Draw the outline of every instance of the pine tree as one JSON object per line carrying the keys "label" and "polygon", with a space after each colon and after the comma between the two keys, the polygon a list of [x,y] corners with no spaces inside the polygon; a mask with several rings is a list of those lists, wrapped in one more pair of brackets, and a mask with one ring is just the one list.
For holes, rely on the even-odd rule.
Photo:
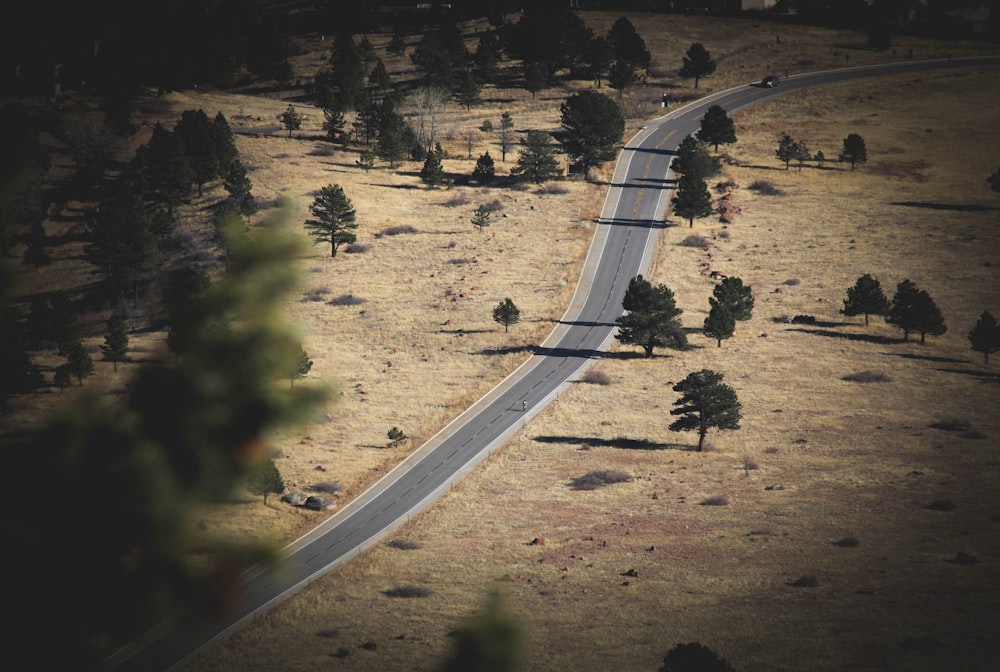
{"label": "pine tree", "polygon": [[706,180],[718,174],[721,169],[721,161],[709,153],[706,142],[689,134],[681,142],[677,150],[677,154],[670,164],[671,171],[692,177],[699,177]]}
{"label": "pine tree", "polygon": [[867,152],[864,139],[860,135],[852,133],[847,136],[843,142],[843,149],[839,157],[839,161],[844,162],[849,162],[851,166],[851,170],[854,171],[857,165],[867,163]]}
{"label": "pine tree", "polygon": [[184,111],[175,129],[182,141],[192,170],[194,180],[198,187],[198,198],[202,197],[204,184],[219,177],[220,173],[219,158],[213,138],[213,132],[212,123],[202,109]]}
{"label": "pine tree", "polygon": [[624,117],[618,105],[608,96],[592,90],[584,90],[569,96],[560,106],[561,122],[565,131],[562,141],[566,152],[574,162],[580,165],[584,170],[615,158],[624,133],[625,123]]}
{"label": "pine tree", "polygon": [[675,215],[689,220],[689,227],[693,227],[693,219],[705,217],[712,213],[712,206],[711,195],[704,179],[696,175],[690,176],[686,173],[679,179],[676,194],[672,200]]}
{"label": "pine tree", "polygon": [[303,378],[308,375],[313,365],[313,361],[309,359],[308,355],[304,349],[300,346],[291,367],[289,371],[290,387],[294,387],[294,382]]}
{"label": "pine tree", "polygon": [[440,154],[436,149],[428,152],[420,173],[421,180],[430,187],[435,187],[445,182],[445,175]]}
{"label": "pine tree", "polygon": [[972,351],[984,353],[984,365],[988,365],[989,354],[1000,351],[1000,325],[989,311],[984,311],[968,335]]}
{"label": "pine tree", "polygon": [[490,182],[495,176],[495,166],[494,161],[488,151],[478,158],[472,176],[476,180],[482,184]]}
{"label": "pine tree", "polygon": [[105,342],[101,347],[104,361],[112,361],[114,371],[117,372],[117,363],[124,360],[129,350],[129,338],[127,334],[125,322],[124,318],[118,313],[114,313],[109,318],[106,325]]}
{"label": "pine tree", "polygon": [[67,361],[66,365],[69,373],[78,380],[78,384],[82,386],[82,380],[94,373],[94,366],[93,361],[90,355],[86,350],[80,340],[76,340],[68,344],[66,355]]}
{"label": "pine tree", "polygon": [[293,105],[289,104],[286,110],[282,113],[281,118],[282,124],[288,131],[288,137],[291,138],[293,131],[300,129],[302,122],[302,117],[295,109]]}
{"label": "pine tree", "polygon": [[655,348],[662,347],[682,349],[687,346],[686,335],[679,320],[682,310],[677,307],[674,293],[662,283],[655,287],[640,274],[631,280],[623,298],[622,306],[626,313],[616,319],[618,332],[614,337],[623,344],[636,345],[642,348],[646,357],[652,357]]}
{"label": "pine tree", "polygon": [[847,289],[847,297],[844,301],[844,306],[842,313],[847,316],[855,316],[863,313],[865,319],[865,326],[869,326],[869,315],[884,315],[888,312],[890,304],[877,279],[868,273],[858,278],[853,287]]}
{"label": "pine tree", "polygon": [[364,150],[359,154],[359,158],[356,160],[356,164],[364,170],[366,174],[374,167],[376,158],[374,152],[368,150]]}
{"label": "pine tree", "polygon": [[718,105],[711,105],[700,121],[700,130],[697,135],[698,139],[714,146],[716,152],[720,144],[731,144],[737,141],[733,119],[729,118],[724,108]]}
{"label": "pine tree", "polygon": [[921,337],[920,343],[924,345],[926,334],[941,335],[945,333],[947,329],[942,314],[928,293],[918,288],[915,283],[907,279],[898,284],[885,321],[896,326],[904,332],[904,340],[908,340],[909,334],[913,332],[920,333]]}
{"label": "pine tree", "polygon": [[249,471],[247,478],[247,489],[253,494],[263,496],[264,505],[267,505],[268,495],[272,493],[281,494],[285,487],[283,479],[273,460],[269,459],[259,463]]}
{"label": "pine tree", "polygon": [[717,347],[721,347],[722,340],[732,337],[735,331],[735,319],[731,312],[724,306],[713,301],[709,314],[704,321],[703,330],[703,334],[707,337],[717,339]]}
{"label": "pine tree", "polygon": [[498,138],[502,153],[502,162],[506,163],[506,154],[512,145],[514,138],[513,130],[514,124],[511,114],[505,111],[501,114],[500,123],[498,131]]}
{"label": "pine tree", "polygon": [[472,218],[471,223],[481,232],[491,224],[491,211],[484,205],[479,205],[476,209]]}
{"label": "pine tree", "polygon": [[338,248],[342,245],[355,242],[356,236],[352,231],[357,228],[356,212],[351,201],[339,185],[331,184],[322,188],[310,207],[310,211],[314,218],[306,221],[305,225],[317,243],[325,242],[330,244],[332,257],[336,256]]}
{"label": "pine tree", "polygon": [[457,90],[455,92],[455,96],[459,103],[464,106],[467,110],[471,110],[471,107],[482,102],[480,95],[482,90],[482,86],[472,71],[468,69],[459,74]]}
{"label": "pine tree", "polygon": [[682,68],[678,71],[678,75],[682,77],[695,79],[695,88],[698,88],[700,78],[710,75],[716,71],[716,64],[712,59],[710,54],[701,43],[694,43],[689,48],[686,54],[683,58],[683,63]]}
{"label": "pine tree", "polygon": [[509,331],[509,327],[521,321],[521,316],[519,308],[514,304],[512,300],[508,297],[494,308],[492,313],[494,321],[504,326],[505,332]]}
{"label": "pine tree", "polygon": [[548,86],[548,76],[542,66],[536,62],[529,62],[524,65],[525,78],[524,87],[532,95],[533,102],[537,93]]}
{"label": "pine tree", "polygon": [[517,165],[510,171],[512,176],[523,176],[537,185],[549,179],[561,176],[561,170],[555,157],[555,150],[550,142],[548,133],[541,131],[528,131],[525,137],[520,140],[521,148],[517,161]]}
{"label": "pine tree", "polygon": [[248,218],[258,210],[256,200],[251,193],[252,184],[247,174],[246,168],[241,160],[237,159],[230,164],[229,170],[224,180],[224,187],[229,194],[229,199],[239,213]]}
{"label": "pine tree", "polygon": [[673,386],[674,391],[682,394],[681,398],[674,402],[675,407],[669,413],[680,417],[669,426],[670,431],[697,431],[699,438],[697,451],[703,451],[704,440],[708,430],[714,427],[721,430],[740,429],[739,421],[741,417],[741,405],[733,388],[723,383],[723,374],[704,369],[688,375],[685,379]]}
{"label": "pine tree", "polygon": [[775,151],[775,156],[785,164],[785,169],[788,170],[791,161],[795,159],[797,155],[797,143],[787,134],[783,134],[779,141],[778,147]]}
{"label": "pine tree", "polygon": [[713,290],[713,296],[710,300],[711,305],[720,305],[737,321],[748,321],[751,317],[755,301],[750,285],[744,285],[742,279],[734,276],[723,279]]}

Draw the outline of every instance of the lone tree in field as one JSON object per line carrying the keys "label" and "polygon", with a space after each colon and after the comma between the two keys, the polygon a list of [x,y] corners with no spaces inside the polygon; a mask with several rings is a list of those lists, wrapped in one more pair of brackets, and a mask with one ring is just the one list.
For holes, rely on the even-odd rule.
{"label": "lone tree in field", "polygon": [[683,58],[683,63],[682,67],[677,73],[683,78],[695,78],[695,88],[698,88],[700,78],[710,75],[716,71],[716,64],[709,53],[701,43],[694,43],[689,48],[686,54]]}
{"label": "lone tree in field", "polygon": [[867,162],[867,153],[864,139],[860,135],[852,133],[847,136],[843,142],[843,149],[839,156],[839,161],[850,163],[853,172],[857,165],[863,164]]}
{"label": "lone tree in field", "polygon": [[674,214],[689,221],[689,227],[693,227],[693,219],[709,216],[713,212],[711,196],[706,183],[702,177],[685,173],[678,182],[676,194],[672,200]]}
{"label": "lone tree in field", "polygon": [[908,340],[908,336],[913,331],[921,334],[920,344],[925,344],[925,335],[943,335],[947,329],[941,313],[933,300],[927,292],[919,289],[913,282],[907,279],[899,284],[890,305],[886,321],[900,329],[904,332],[904,340]]}
{"label": "lone tree in field", "polygon": [[724,108],[718,105],[711,105],[700,121],[701,128],[697,135],[698,139],[714,146],[715,151],[718,151],[719,144],[731,144],[737,141],[733,119],[729,118]]}
{"label": "lone tree in field", "polygon": [[486,184],[493,180],[495,176],[495,163],[493,159],[487,151],[477,159],[476,165],[471,176],[481,184]]}
{"label": "lone tree in field", "polygon": [[363,169],[366,174],[374,167],[376,157],[375,153],[370,150],[362,150],[359,155],[359,158],[355,161],[356,165]]}
{"label": "lone tree in field", "polygon": [[313,365],[313,361],[309,359],[308,355],[304,349],[300,345],[298,353],[292,361],[288,373],[290,381],[290,388],[294,388],[294,382],[307,376]]}
{"label": "lone tree in field", "polygon": [[740,429],[741,405],[733,388],[721,382],[724,375],[713,371],[704,369],[688,375],[685,379],[674,385],[672,389],[683,396],[672,404],[677,407],[670,411],[671,415],[681,416],[668,427],[672,431],[697,431],[699,438],[697,451],[703,451],[705,437],[709,429],[714,427],[721,430]]}
{"label": "lone tree in field", "polygon": [[709,648],[696,642],[676,644],[667,654],[658,672],[735,672],[734,668],[721,657]]}
{"label": "lone tree in field", "polygon": [[113,368],[116,373],[117,370],[117,363],[124,360],[129,349],[129,341],[123,317],[119,314],[115,313],[107,321],[105,337],[105,343],[100,346],[104,361],[113,361]]}
{"label": "lone tree in field", "polygon": [[707,337],[717,339],[717,347],[721,347],[722,340],[732,337],[735,331],[735,319],[730,311],[724,306],[717,303],[713,302],[709,314],[704,321],[703,330],[703,334]]}
{"label": "lone tree in field", "polygon": [[847,289],[847,297],[844,301],[844,307],[841,312],[847,316],[854,316],[863,314],[865,318],[865,325],[869,326],[869,315],[887,315],[890,304],[878,280],[870,274],[865,274],[858,279],[853,287]]}
{"label": "lone tree in field", "polygon": [[751,318],[755,300],[751,286],[745,285],[740,278],[735,276],[723,279],[714,289],[710,303],[713,307],[719,305],[732,315],[733,319],[739,321],[745,321]]}
{"label": "lone tree in field", "polygon": [[785,132],[779,140],[778,146],[775,152],[775,156],[785,164],[785,169],[788,171],[791,161],[795,160],[798,155],[798,143]]}
{"label": "lone tree in field", "polygon": [[251,469],[247,476],[247,488],[253,495],[262,495],[264,504],[267,505],[268,495],[272,493],[281,494],[286,486],[272,458],[261,462]]}
{"label": "lone tree in field", "polygon": [[686,335],[678,318],[683,311],[677,307],[674,293],[662,283],[655,287],[640,274],[630,281],[621,305],[626,313],[615,320],[619,331],[614,337],[623,344],[640,346],[647,357],[652,357],[655,347],[668,347],[683,350],[687,345]]}
{"label": "lone tree in field", "polygon": [[492,311],[493,320],[499,324],[503,325],[505,329],[505,333],[509,331],[509,327],[520,322],[521,317],[519,308],[514,304],[512,300],[508,297],[497,305]]}
{"label": "lone tree in field", "polygon": [[420,173],[421,180],[430,187],[435,187],[444,183],[445,177],[440,153],[435,149],[428,152]]}
{"label": "lone tree in field", "polygon": [[88,377],[93,374],[94,370],[93,360],[79,339],[75,339],[66,346],[65,350],[67,361],[65,365],[69,373],[78,380],[78,385],[82,385],[83,378]]}
{"label": "lone tree in field", "polygon": [[292,105],[288,105],[287,109],[282,113],[281,118],[282,124],[288,131],[288,137],[291,138],[292,131],[297,130],[301,127],[302,122],[302,118]]}
{"label": "lone tree in field", "polygon": [[984,354],[984,365],[988,365],[989,354],[1000,351],[1000,325],[989,311],[984,311],[975,325],[968,335],[972,350]]}
{"label": "lone tree in field", "polygon": [[549,179],[561,176],[562,172],[555,157],[555,150],[549,139],[548,133],[541,131],[528,131],[526,136],[520,140],[521,147],[516,166],[510,170],[512,176],[522,176],[536,184],[540,184]]}
{"label": "lone tree in field", "polygon": [[472,225],[477,228],[481,232],[491,224],[491,211],[484,205],[478,205],[471,220]]}
{"label": "lone tree in field", "polygon": [[994,192],[1000,192],[1000,168],[998,168],[997,171],[992,174],[988,177],[986,181],[990,184],[991,188]]}
{"label": "lone tree in field", "polygon": [[592,90],[583,90],[568,97],[560,107],[562,125],[565,130],[564,147],[572,161],[582,167],[584,173],[589,168],[614,158],[624,133],[625,123],[624,117],[618,105],[608,96]]}
{"label": "lone tree in field", "polygon": [[316,243],[329,243],[331,247],[331,256],[335,257],[338,249],[341,245],[355,242],[356,236],[353,232],[357,227],[355,210],[350,200],[339,185],[331,184],[322,188],[310,207],[310,211],[315,219],[306,220],[305,225]]}
{"label": "lone tree in field", "polygon": [[388,430],[387,435],[389,441],[386,446],[388,448],[394,448],[399,446],[406,442],[408,438],[402,430],[395,426],[394,426]]}

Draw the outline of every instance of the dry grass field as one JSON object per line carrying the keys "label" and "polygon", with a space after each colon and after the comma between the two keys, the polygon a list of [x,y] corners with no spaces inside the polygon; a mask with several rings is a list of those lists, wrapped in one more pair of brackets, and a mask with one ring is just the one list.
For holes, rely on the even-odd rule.
{"label": "dry grass field", "polygon": [[[693,332],[693,350],[643,359],[611,352],[594,367],[609,384],[577,383],[510,443],[395,536],[420,543],[413,551],[380,545],[326,576],[188,666],[189,670],[430,670],[450,650],[453,632],[497,588],[527,627],[528,669],[655,670],[671,645],[695,639],[719,652],[739,670],[993,670],[1000,583],[1000,498],[996,486],[1000,376],[969,349],[966,334],[984,308],[1000,315],[1000,201],[984,181],[998,164],[1000,92],[994,71],[957,71],[871,80],[787,95],[735,115],[739,142],[725,149],[736,161],[724,169],[743,213],[729,226],[710,218],[664,230],[650,278],[675,290],[685,326],[700,329],[713,285],[704,264],[753,286],[755,315],[721,346]],[[314,424],[273,438],[285,481],[301,490],[336,481],[346,502],[519,364],[552,327],[569,302],[605,193],[600,181],[565,180],[542,188],[424,188],[415,163],[364,172],[355,165],[358,152],[333,149],[319,139],[322,112],[295,102],[307,121],[289,140],[276,121],[288,100],[218,92],[184,92],[145,105],[146,122],[176,119],[187,108],[227,114],[262,206],[290,201],[301,222],[320,187],[339,183],[358,208],[360,253],[331,256],[321,245],[303,263],[303,287],[287,308],[315,365],[303,384],[330,384],[338,393]],[[649,85],[622,100],[634,126],[657,113],[660,93],[695,94],[674,72],[690,42],[702,41],[719,62],[718,74],[701,81],[705,93],[761,77],[892,59],[857,47],[864,36],[821,29],[655,15],[631,16],[654,56]],[[504,175],[497,146],[475,128],[510,109],[518,129],[558,129],[558,105],[572,89],[549,89],[535,97],[507,88],[486,90],[481,108],[449,107],[441,120],[447,172],[468,175],[478,155],[489,148]],[[921,346],[874,318],[870,327],[838,313],[846,288],[864,273],[877,274],[888,294],[906,277],[928,290],[944,314],[949,332]],[[701,367],[722,371],[743,402],[742,430],[710,435],[711,450],[693,453],[695,437],[667,432],[674,383]],[[290,541],[326,515],[249,499],[203,515],[205,532]],[[773,154],[782,131],[835,159],[848,132],[864,136],[870,161],[854,172],[834,161],[786,170]],[[79,389],[20,400],[25,418],[93,389],[124,386],[129,369],[98,362],[98,378]],[[569,480],[598,468],[625,471],[633,480],[591,491],[573,491]],[[982,52],[982,45],[900,41],[893,46],[921,57]],[[217,186],[191,205],[189,237],[197,251],[211,229],[200,207],[224,193]],[[490,319],[491,307],[509,295],[525,318],[507,334]],[[480,234],[468,221],[479,203],[496,203],[495,224]],[[318,40],[303,41],[295,69],[304,76],[319,60]],[[386,34],[371,38],[395,76],[414,76],[406,60],[385,58]],[[54,267],[82,280],[87,272],[68,247]],[[430,589],[426,598],[391,598],[384,591],[409,584]],[[392,425],[413,437],[401,449],[384,448]],[[691,233],[711,239],[711,252],[678,244]],[[762,195],[748,189],[757,179],[772,182],[783,195]],[[133,339],[149,357],[159,352],[156,334]],[[585,14],[598,35],[618,16]],[[975,566],[951,562],[960,551],[977,557]],[[879,382],[853,382],[843,378],[866,371]],[[795,315],[814,315],[816,324],[791,324]],[[928,509],[931,502],[951,502],[952,511]],[[27,292],[51,279],[28,278]],[[801,577],[814,577],[816,585],[792,586]]]}

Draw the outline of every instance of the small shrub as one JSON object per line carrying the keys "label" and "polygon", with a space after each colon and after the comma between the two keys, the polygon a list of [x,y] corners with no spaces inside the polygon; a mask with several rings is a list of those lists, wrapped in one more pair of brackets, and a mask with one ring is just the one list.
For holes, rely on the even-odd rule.
{"label": "small shrub", "polygon": [[710,241],[706,237],[699,235],[689,235],[677,244],[684,247],[696,247],[701,248],[710,245]]}
{"label": "small shrub", "polygon": [[593,490],[611,484],[626,482],[632,482],[632,477],[624,472],[607,470],[596,470],[588,473],[583,476],[571,479],[571,487],[575,490]]}
{"label": "small shrub", "polygon": [[410,585],[402,585],[393,587],[382,592],[388,597],[407,598],[421,598],[431,596],[432,590],[424,586]]}
{"label": "small shrub", "polygon": [[329,288],[321,287],[323,288],[314,288],[307,293],[303,301],[312,302],[322,302],[326,300],[326,297],[330,292]]}
{"label": "small shrub", "polygon": [[462,265],[474,263],[477,261],[473,258],[453,258],[448,261],[449,264],[458,265]]}
{"label": "small shrub", "polygon": [[399,550],[417,550],[422,548],[422,544],[416,541],[396,538],[387,543],[388,546]]}
{"label": "small shrub", "polygon": [[570,192],[569,188],[564,185],[557,183],[547,183],[538,187],[537,193],[544,195],[560,195],[567,194]]}
{"label": "small shrub", "polygon": [[715,190],[719,192],[723,192],[734,189],[738,188],[738,185],[735,180],[731,178],[728,178],[719,182],[715,186]]}
{"label": "small shrub", "polygon": [[339,483],[332,481],[326,481],[324,482],[316,483],[307,489],[312,492],[331,494],[338,494],[343,491]]}
{"label": "small shrub", "polygon": [[930,510],[941,511],[950,511],[956,508],[956,504],[950,500],[944,499],[939,499],[931,502],[925,508]]}
{"label": "small shrub", "polygon": [[729,240],[731,236],[730,230],[726,229],[722,229],[717,235],[718,238],[722,240]]}
{"label": "small shrub", "polygon": [[360,254],[365,253],[371,250],[371,244],[365,243],[351,243],[344,248],[344,252],[350,254]]}
{"label": "small shrub", "polygon": [[964,432],[968,432],[972,430],[972,425],[968,420],[957,418],[945,418],[937,422],[931,424],[929,427],[946,431]]}
{"label": "small shrub", "polygon": [[796,286],[800,284],[800,279],[796,278],[790,278],[785,280],[782,284],[783,284],[787,286]]}
{"label": "small shrub", "polygon": [[786,192],[768,180],[756,180],[750,184],[748,188],[752,191],[761,195],[772,196],[782,196],[786,194]]}
{"label": "small shrub", "polygon": [[611,379],[606,373],[592,369],[588,369],[588,371],[581,377],[581,381],[589,384],[602,385],[611,385]]}
{"label": "small shrub", "polygon": [[863,383],[889,382],[893,379],[889,375],[881,372],[866,370],[859,372],[845,375],[840,379],[845,381]]}
{"label": "small shrub", "polygon": [[328,305],[339,306],[350,306],[359,305],[367,302],[367,299],[350,294],[344,294],[329,300]]}
{"label": "small shrub", "polygon": [[705,506],[723,506],[728,505],[728,498],[720,495],[721,496],[715,496],[704,499],[698,504]]}
{"label": "small shrub", "polygon": [[417,229],[410,225],[397,225],[386,228],[379,233],[384,236],[392,236],[417,233]]}
{"label": "small shrub", "polygon": [[793,581],[786,584],[793,587],[816,587],[818,584],[818,580],[816,576],[812,575],[804,575]]}
{"label": "small shrub", "polygon": [[848,548],[857,546],[860,543],[858,539],[853,537],[844,537],[834,542],[833,541],[833,545],[844,548]]}
{"label": "small shrub", "polygon": [[441,205],[447,207],[455,207],[469,205],[469,199],[465,192],[460,191],[455,193],[447,200],[442,202]]}

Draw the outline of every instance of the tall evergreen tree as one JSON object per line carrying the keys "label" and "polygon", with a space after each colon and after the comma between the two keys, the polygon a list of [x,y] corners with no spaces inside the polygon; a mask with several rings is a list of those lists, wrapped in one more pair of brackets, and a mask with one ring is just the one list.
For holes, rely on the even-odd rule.
{"label": "tall evergreen tree", "polygon": [[696,642],[678,644],[669,650],[658,672],[735,672],[735,669],[716,653],[709,648]]}
{"label": "tall evergreen tree", "polygon": [[476,209],[472,218],[471,222],[474,227],[481,232],[491,224],[491,211],[484,205],[479,205]]}
{"label": "tall evergreen tree", "polygon": [[212,121],[211,136],[217,158],[219,173],[223,177],[227,175],[232,164],[240,158],[236,147],[233,133],[225,116],[219,111]]}
{"label": "tall evergreen tree", "polygon": [[124,318],[118,313],[113,313],[107,321],[104,345],[100,345],[104,361],[113,361],[113,370],[117,373],[117,363],[124,360],[129,350],[129,341]]}
{"label": "tall evergreen tree", "polygon": [[273,460],[269,459],[256,464],[247,474],[247,489],[253,494],[263,496],[263,502],[266,507],[269,494],[280,494],[284,491],[285,485],[282,477]]}
{"label": "tall evergreen tree", "polygon": [[839,161],[850,163],[853,172],[857,165],[863,164],[867,162],[867,152],[864,139],[860,135],[852,133],[847,136],[843,142],[843,149],[839,156]]}
{"label": "tall evergreen tree", "polygon": [[237,159],[230,164],[228,172],[224,180],[224,187],[229,194],[229,200],[240,214],[248,218],[257,211],[258,207],[256,201],[251,192],[252,188],[252,183],[249,178],[245,167],[241,160]]}
{"label": "tall evergreen tree", "polygon": [[700,130],[697,135],[698,139],[714,146],[716,152],[720,144],[731,144],[737,141],[733,119],[729,118],[724,108],[718,105],[711,105],[700,121]]}
{"label": "tall evergreen tree", "polygon": [[455,96],[458,102],[468,110],[473,106],[482,102],[480,97],[482,86],[471,69],[466,69],[457,76],[457,86],[455,92]]}
{"label": "tall evergreen tree", "polygon": [[525,62],[524,67],[524,87],[531,95],[533,102],[537,93],[545,89],[549,84],[548,76],[542,66],[536,62]]}
{"label": "tall evergreen tree", "polygon": [[725,305],[712,301],[710,311],[704,322],[703,329],[703,334],[707,337],[717,339],[717,347],[721,347],[722,340],[732,337],[735,331],[735,318]]}
{"label": "tall evergreen tree", "polygon": [[434,187],[443,184],[445,180],[445,175],[443,167],[441,154],[436,150],[430,150],[427,155],[420,173],[421,180],[430,187]]}
{"label": "tall evergreen tree", "polygon": [[984,311],[968,335],[972,350],[984,354],[984,365],[988,365],[989,354],[1000,351],[1000,325],[989,311]]}
{"label": "tall evergreen tree", "polygon": [[562,125],[565,131],[563,143],[570,158],[581,166],[584,170],[614,158],[624,133],[625,121],[621,111],[617,104],[608,96],[592,90],[585,90],[569,96],[560,106]]}
{"label": "tall evergreen tree", "polygon": [[180,137],[191,168],[194,181],[198,186],[198,198],[202,197],[204,184],[219,177],[220,173],[220,165],[219,158],[213,138],[212,123],[202,109],[184,111],[179,122],[175,127],[175,131]]}
{"label": "tall evergreen tree", "polygon": [[68,372],[78,380],[78,384],[82,386],[83,379],[93,374],[94,370],[94,366],[92,358],[83,345],[81,341],[78,339],[68,345],[66,356],[67,360],[66,364]]}
{"label": "tall evergreen tree", "polygon": [[357,237],[353,231],[357,228],[356,212],[351,201],[339,185],[331,184],[322,188],[310,207],[310,211],[315,219],[306,220],[305,224],[316,243],[329,243],[331,248],[331,256],[335,257],[340,245],[354,243]]}
{"label": "tall evergreen tree", "polygon": [[869,315],[884,315],[888,312],[890,304],[877,278],[868,273],[858,278],[854,286],[847,289],[847,297],[844,301],[844,307],[841,312],[847,316],[865,315],[865,326],[869,326]]}
{"label": "tall evergreen tree", "polygon": [[672,198],[673,210],[675,215],[689,220],[689,227],[693,227],[693,219],[705,217],[712,213],[712,206],[711,195],[704,179],[696,175],[691,176],[685,172],[678,181],[676,195]]}
{"label": "tall evergreen tree", "polygon": [[662,283],[655,287],[640,274],[631,280],[624,296],[622,306],[626,313],[615,320],[619,330],[615,337],[620,343],[640,346],[647,357],[652,357],[656,347],[666,347],[681,349],[687,346],[686,335],[678,318],[683,311],[677,307],[674,293]]}
{"label": "tall evergreen tree", "polygon": [[288,132],[288,137],[291,138],[293,130],[301,129],[302,119],[301,115],[297,112],[293,105],[289,104],[286,109],[281,115],[282,124]]}
{"label": "tall evergreen tree", "polygon": [[688,375],[685,379],[674,385],[672,389],[683,396],[672,404],[677,407],[670,411],[671,415],[680,416],[668,427],[672,431],[697,431],[699,437],[697,450],[702,452],[707,431],[713,427],[722,430],[740,429],[741,405],[733,388],[722,382],[723,374],[704,369]]}
{"label": "tall evergreen tree", "polygon": [[290,383],[290,387],[294,387],[294,382],[307,376],[313,365],[313,361],[309,359],[308,354],[300,345],[298,353],[293,360],[288,372]]}
{"label": "tall evergreen tree", "polygon": [[525,137],[520,140],[521,148],[517,161],[517,165],[510,171],[512,176],[523,176],[537,185],[549,179],[560,177],[562,173],[555,156],[555,149],[550,142],[548,133],[541,131],[528,131]]}
{"label": "tall evergreen tree", "polygon": [[486,184],[493,180],[495,176],[495,166],[494,161],[488,151],[477,159],[476,165],[473,172],[472,177],[482,184]]}
{"label": "tall evergreen tree", "polygon": [[614,62],[608,73],[608,85],[618,92],[619,101],[621,100],[625,92],[634,82],[634,70],[627,62],[618,60]]}
{"label": "tall evergreen tree", "polygon": [[594,39],[587,53],[587,60],[589,63],[589,72],[596,86],[600,88],[603,78],[615,61],[615,49],[605,37],[601,36]]}
{"label": "tall evergreen tree", "polygon": [[713,290],[713,296],[710,300],[711,305],[721,305],[736,321],[745,321],[751,318],[755,301],[751,286],[743,284],[741,278],[733,276],[723,279]]}
{"label": "tall evergreen tree", "polygon": [[84,248],[85,257],[99,268],[112,294],[125,294],[131,292],[134,296],[139,284],[153,267],[156,257],[156,242],[151,231],[149,214],[141,200],[133,194],[122,192],[101,202],[96,211],[88,214],[87,223],[92,239]]}
{"label": "tall evergreen tree", "polygon": [[683,58],[682,67],[677,73],[683,78],[695,78],[695,88],[697,89],[699,84],[700,78],[710,75],[715,72],[717,66],[710,54],[701,43],[695,43],[691,45]]}
{"label": "tall evergreen tree", "polygon": [[166,129],[158,122],[154,127],[150,142],[138,149],[133,163],[138,164],[146,188],[144,196],[155,203],[160,203],[171,209],[176,208],[190,193],[194,178],[194,173],[180,137],[177,133]]}
{"label": "tall evergreen tree", "polygon": [[630,20],[623,16],[616,20],[609,30],[606,37],[608,43],[613,47],[614,55],[617,60],[626,64],[632,69],[643,69],[649,66],[651,58],[650,53],[646,48],[644,41],[638,33]]}
{"label": "tall evergreen tree", "polygon": [[693,178],[698,177],[706,180],[718,174],[721,169],[721,161],[709,153],[706,142],[688,134],[680,143],[677,150],[677,154],[671,163],[671,170]]}
{"label": "tall evergreen tree", "polygon": [[926,334],[941,335],[945,333],[947,329],[942,314],[928,293],[918,288],[915,283],[907,279],[897,285],[897,289],[891,302],[886,320],[904,332],[904,340],[908,340],[909,333],[915,332],[921,335],[920,343],[924,345]]}

